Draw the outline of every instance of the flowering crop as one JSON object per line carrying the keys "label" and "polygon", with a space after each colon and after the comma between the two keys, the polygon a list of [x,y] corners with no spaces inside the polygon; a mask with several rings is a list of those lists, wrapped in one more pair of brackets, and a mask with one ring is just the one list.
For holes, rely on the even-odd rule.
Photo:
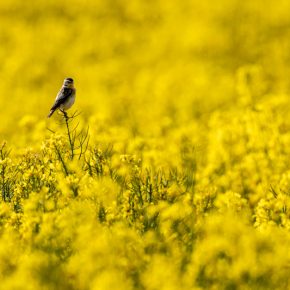
{"label": "flowering crop", "polygon": [[[288,1],[256,0],[252,1],[224,0],[214,3],[210,1],[122,1],[78,0],[21,2],[16,0],[0,1],[0,92],[0,190],[0,289],[76,289],[117,290],[260,289],[288,289],[290,258],[290,116],[289,112],[290,8]],[[55,113],[51,119],[46,117],[64,77],[73,77],[77,88],[76,104],[68,113],[71,119],[64,119],[63,115]]]}

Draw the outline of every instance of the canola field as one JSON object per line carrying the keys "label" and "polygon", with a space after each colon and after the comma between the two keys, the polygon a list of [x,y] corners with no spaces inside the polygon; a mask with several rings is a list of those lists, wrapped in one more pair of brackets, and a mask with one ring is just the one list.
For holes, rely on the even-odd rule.
{"label": "canola field", "polygon": [[[165,0],[132,1],[116,0],[48,0],[28,1],[9,0],[0,2],[0,281],[0,289],[10,290],[59,289],[101,290],[290,289],[290,5],[289,1],[257,0],[250,1],[228,0],[215,1]],[[62,114],[57,112],[48,120],[47,116],[65,76],[73,77],[77,91],[76,104],[67,112],[71,118],[66,123]]]}

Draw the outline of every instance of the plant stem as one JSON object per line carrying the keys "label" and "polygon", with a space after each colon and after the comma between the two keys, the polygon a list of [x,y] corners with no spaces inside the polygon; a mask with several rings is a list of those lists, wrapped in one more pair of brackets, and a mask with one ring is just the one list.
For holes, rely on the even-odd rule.
{"label": "plant stem", "polygon": [[61,162],[62,165],[66,176],[70,175],[69,174],[69,172],[65,163],[62,156],[60,151],[58,147],[55,145],[55,149],[57,153],[58,157]]}
{"label": "plant stem", "polygon": [[64,111],[62,111],[66,124],[67,129],[67,133],[69,141],[70,149],[71,153],[70,155],[70,159],[73,160],[74,156],[74,143],[73,143],[70,129],[69,124],[69,118],[66,112]]}

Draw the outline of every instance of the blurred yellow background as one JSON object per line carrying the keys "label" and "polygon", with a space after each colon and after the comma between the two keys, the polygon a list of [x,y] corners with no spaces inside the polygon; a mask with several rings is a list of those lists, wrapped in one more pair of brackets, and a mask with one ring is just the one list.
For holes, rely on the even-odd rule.
{"label": "blurred yellow background", "polygon": [[[1,1],[0,8],[0,62],[0,109],[1,119],[0,132],[7,140],[12,139],[16,132],[18,136],[22,134],[29,140],[25,127],[37,128],[44,132],[47,125],[46,115],[65,77],[74,77],[77,89],[77,101],[74,108],[82,112],[85,117],[105,118],[110,122],[132,127],[139,131],[146,132],[163,118],[179,123],[201,118],[214,110],[236,106],[256,100],[270,92],[289,92],[289,1],[279,1],[279,5],[271,1],[224,1],[216,3],[212,1],[133,1],[129,3],[121,0],[113,1],[40,1],[24,2],[15,0]],[[247,100],[245,93],[246,88],[252,90],[251,100]]]}

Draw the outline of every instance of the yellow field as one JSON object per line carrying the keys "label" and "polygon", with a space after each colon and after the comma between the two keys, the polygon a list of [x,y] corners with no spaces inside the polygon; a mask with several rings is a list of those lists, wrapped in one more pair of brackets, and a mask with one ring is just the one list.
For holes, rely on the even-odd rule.
{"label": "yellow field", "polygon": [[[107,290],[272,289],[290,289],[290,22],[290,2],[285,0],[222,1],[158,0],[153,1],[95,0],[46,0],[30,1],[9,0],[0,2],[0,163],[0,289],[84,289]],[[77,90],[76,102],[69,115],[77,114],[69,123],[69,133],[62,114],[55,113],[50,119],[46,117],[65,76],[74,78]]]}

